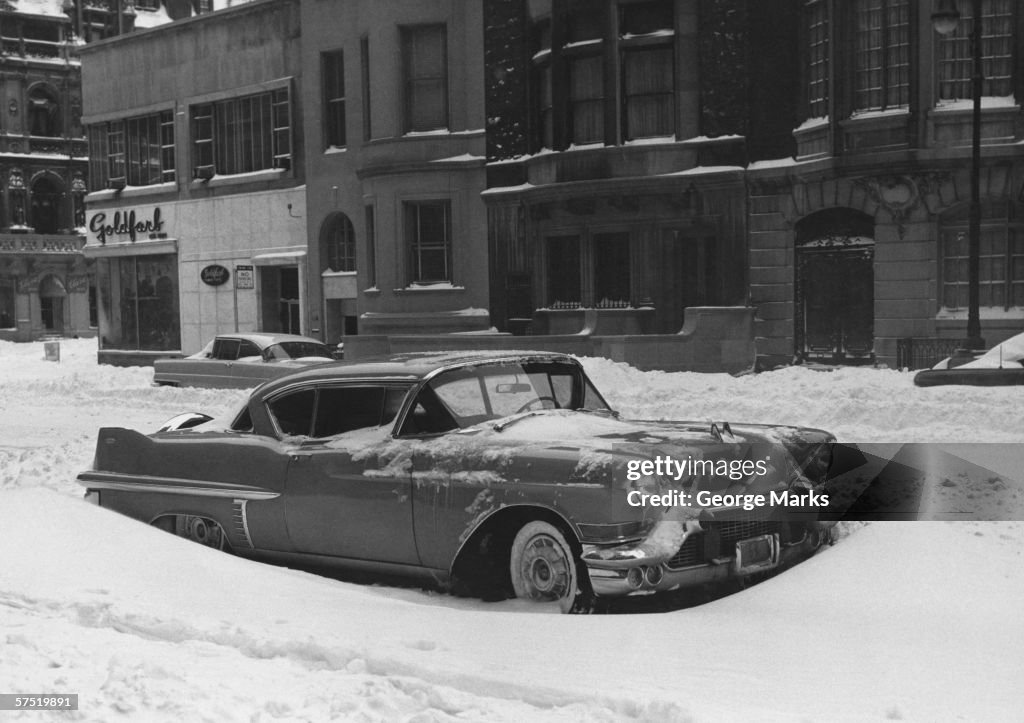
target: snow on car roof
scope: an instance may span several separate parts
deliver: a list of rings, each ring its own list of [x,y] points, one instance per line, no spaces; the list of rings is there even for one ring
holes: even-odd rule
[[[247,333],[224,333],[216,335],[216,339],[241,339],[251,341],[263,348],[282,342],[301,342],[314,343],[320,345],[324,345],[320,340],[299,335],[290,334],[268,333],[251,332]]]
[[[548,361],[577,363],[570,355],[553,352],[522,350],[504,351],[460,351],[416,352],[325,364],[284,376],[260,388],[264,390],[276,389],[298,381],[328,378],[379,378],[418,380],[440,369],[477,364],[492,364],[505,362],[516,363],[526,361]]]

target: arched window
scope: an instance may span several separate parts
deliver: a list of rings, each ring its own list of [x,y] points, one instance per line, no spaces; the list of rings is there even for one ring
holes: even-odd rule
[[[39,234],[51,234],[58,233],[65,224],[61,224],[62,203],[61,205],[62,190],[61,185],[52,177],[43,175],[32,181],[31,192],[31,209],[30,224]]]
[[[342,213],[333,213],[325,220],[320,233],[322,258],[327,269],[331,271],[356,271],[356,253],[354,228],[348,217]]]
[[[66,287],[59,277],[51,274],[43,278],[39,285],[38,290],[43,327],[47,330],[62,332],[64,328],[64,301],[67,296]]]
[[[37,85],[30,90],[28,98],[30,131],[31,135],[52,137],[61,136],[60,106],[56,92],[44,85]]]

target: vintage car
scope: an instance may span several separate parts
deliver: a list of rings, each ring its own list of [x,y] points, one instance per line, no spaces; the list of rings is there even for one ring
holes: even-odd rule
[[[292,334],[233,333],[219,335],[196,354],[180,359],[160,359],[154,362],[154,383],[158,385],[177,386],[240,388],[254,387],[269,379],[276,378],[313,364],[331,361],[335,358],[330,348],[316,339]]]
[[[514,596],[558,603],[564,611],[592,610],[596,598],[648,594],[758,576],[809,556],[828,538],[829,525],[805,508],[786,510],[744,504],[756,492],[804,502],[825,482],[833,436],[823,431],[783,426],[625,420],[612,410],[573,357],[554,353],[448,352],[319,365],[267,383],[253,391],[235,417],[221,422],[200,414],[184,414],[150,435],[121,428],[100,429],[93,468],[77,476],[90,501],[195,541],[265,561],[417,576],[488,598]]]
[[[950,385],[997,386],[1024,385],[1024,334],[1019,334],[1008,339],[983,353],[978,352],[977,358],[957,366],[951,366],[952,358],[943,359],[931,369],[916,372],[914,379],[915,385],[924,387]]]

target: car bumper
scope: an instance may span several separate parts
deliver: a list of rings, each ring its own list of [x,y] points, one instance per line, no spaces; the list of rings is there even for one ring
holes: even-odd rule
[[[624,561],[622,557],[612,564],[600,554],[600,549],[594,546],[585,547],[583,557],[594,594],[603,597],[621,597],[633,595],[646,595],[675,590],[683,590],[745,577],[792,565],[812,555],[823,543],[831,538],[831,523],[818,523],[818,527],[809,527],[801,540],[787,543],[781,542],[779,534],[763,534],[743,541],[745,546],[755,545],[762,550],[754,562],[744,561],[739,544],[735,554],[718,556],[698,564],[682,566],[670,565],[669,561],[645,559],[641,556],[634,560]],[[615,549],[628,552],[629,544]]]

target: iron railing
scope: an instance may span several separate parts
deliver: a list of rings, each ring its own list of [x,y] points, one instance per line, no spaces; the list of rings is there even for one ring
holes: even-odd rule
[[[930,338],[901,338],[897,340],[897,368],[914,370],[931,368],[940,361],[953,355],[957,349],[965,347],[965,339],[928,337]]]

